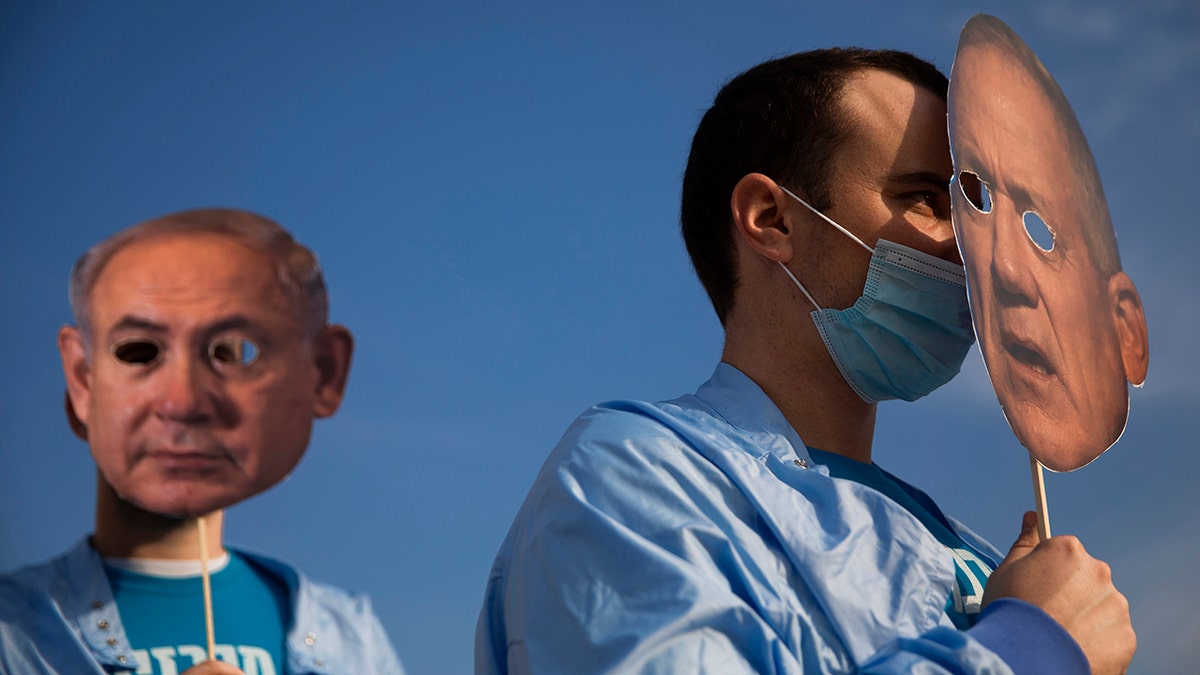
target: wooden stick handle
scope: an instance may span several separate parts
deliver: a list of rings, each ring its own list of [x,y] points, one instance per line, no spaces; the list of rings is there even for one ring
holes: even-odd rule
[[[207,654],[208,660],[215,660],[215,646],[211,586],[208,564],[209,557],[208,553],[206,527],[206,519],[203,515],[197,518],[198,526],[202,585],[205,619]]]
[[[1045,491],[1043,467],[1037,459],[1031,454],[1030,459],[1037,515],[1037,522],[1040,539],[1044,541],[1051,537],[1047,501]]]

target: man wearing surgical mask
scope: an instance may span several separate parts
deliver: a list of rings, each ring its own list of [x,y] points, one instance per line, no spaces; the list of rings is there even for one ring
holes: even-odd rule
[[[928,496],[871,463],[877,402],[918,399],[954,377],[972,342],[970,314],[951,223],[948,184],[952,172],[946,129],[946,80],[932,65],[902,52],[834,49],[803,53],[759,65],[727,83],[699,125],[684,176],[681,220],[688,251],[726,332],[721,364],[695,394],[660,403],[624,401],[595,406],[573,423],[540,472],[493,566],[476,635],[476,673],[575,672],[799,672],[1120,673],[1136,645],[1125,599],[1112,585],[1107,569],[1070,536],[1039,542],[1029,513],[1007,556],[941,512]]]

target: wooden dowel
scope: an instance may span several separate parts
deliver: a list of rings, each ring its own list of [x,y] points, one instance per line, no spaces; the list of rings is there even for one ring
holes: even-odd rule
[[[1043,467],[1037,459],[1031,454],[1030,459],[1037,515],[1038,532],[1041,540],[1048,540],[1051,536],[1050,525],[1045,491]]]
[[[205,619],[207,654],[208,660],[215,660],[215,646],[211,586],[208,564],[209,557],[208,553],[206,527],[206,519],[203,515],[197,518],[198,526],[202,585]]]

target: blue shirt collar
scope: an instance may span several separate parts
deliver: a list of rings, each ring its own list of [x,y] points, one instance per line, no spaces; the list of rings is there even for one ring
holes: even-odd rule
[[[806,468],[815,465],[805,444],[774,403],[753,380],[731,364],[719,362],[711,378],[697,389],[695,397],[730,424],[752,438],[759,447],[785,461],[801,461]]]

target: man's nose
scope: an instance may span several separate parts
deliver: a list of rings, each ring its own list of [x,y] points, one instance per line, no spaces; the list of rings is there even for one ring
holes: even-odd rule
[[[952,221],[948,215],[944,218],[939,217],[933,225],[925,228],[922,233],[926,240],[920,248],[925,252],[936,257],[955,264],[963,265],[955,236]]]
[[[1025,230],[1021,211],[1012,204],[994,206],[997,216],[994,226],[991,271],[997,296],[1008,305],[1036,306],[1038,301],[1036,276],[1031,265],[1032,248],[1033,244]]]
[[[955,236],[952,228],[947,220],[947,230],[943,233],[939,232],[939,238],[935,240],[933,247],[929,252],[933,255],[939,258],[958,265],[962,265],[963,263]]]
[[[178,422],[195,423],[209,419],[213,413],[212,382],[213,374],[207,364],[198,359],[175,355],[176,358],[168,359],[160,373],[161,377],[156,408],[156,412],[160,417]]]

